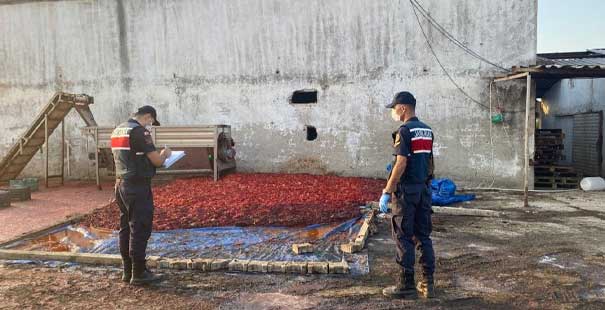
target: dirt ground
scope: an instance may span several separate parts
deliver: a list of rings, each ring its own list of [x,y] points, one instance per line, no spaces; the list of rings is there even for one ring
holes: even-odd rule
[[[64,308],[99,309],[379,309],[403,308],[434,309],[605,309],[605,193],[585,193],[577,191],[568,193],[546,194],[533,194],[530,209],[523,209],[520,195],[508,193],[484,192],[479,194],[478,200],[461,206],[467,208],[496,210],[502,212],[500,217],[461,216],[438,213],[434,216],[434,240],[438,261],[436,278],[438,298],[430,300],[394,300],[383,298],[380,289],[393,282],[397,268],[393,261],[394,251],[386,219],[379,224],[379,233],[370,238],[367,249],[370,262],[370,273],[362,276],[311,276],[222,273],[202,273],[187,271],[168,273],[168,280],[149,287],[135,288],[120,283],[118,269],[75,266],[65,267],[48,267],[36,264],[13,264],[7,261],[0,263],[0,309],[60,309]]]

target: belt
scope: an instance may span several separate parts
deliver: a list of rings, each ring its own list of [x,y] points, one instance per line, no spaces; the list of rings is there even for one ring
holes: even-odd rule
[[[137,185],[146,185],[151,184],[151,178],[126,178],[128,179],[118,177],[117,179],[116,177],[116,183],[123,183]]]

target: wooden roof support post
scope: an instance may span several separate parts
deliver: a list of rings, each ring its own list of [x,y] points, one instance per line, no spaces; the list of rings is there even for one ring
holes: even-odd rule
[[[531,74],[528,74],[526,79],[527,83],[526,88],[526,98],[525,125],[524,148],[524,203],[524,207],[529,207],[528,199],[529,193],[529,150],[530,124],[530,116],[532,100],[532,79]]]

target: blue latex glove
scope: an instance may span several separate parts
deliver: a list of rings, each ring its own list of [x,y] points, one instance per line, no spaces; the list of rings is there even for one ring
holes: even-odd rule
[[[389,211],[389,204],[391,200],[391,194],[387,193],[383,193],[380,199],[379,206],[380,212],[384,213],[388,213]]]
[[[393,167],[393,166],[392,162],[389,162],[386,166],[386,172],[389,173],[390,173]]]

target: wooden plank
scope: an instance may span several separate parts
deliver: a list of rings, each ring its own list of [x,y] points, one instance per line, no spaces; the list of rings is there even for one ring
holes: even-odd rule
[[[524,73],[519,73],[511,75],[509,75],[494,79],[494,82],[499,82],[508,81],[510,80],[522,78],[527,76],[529,74],[526,72],[522,72]]]
[[[75,263],[99,265],[113,265],[117,266],[121,265],[122,260],[120,255],[101,254],[83,253],[59,252],[26,251],[18,250],[10,250],[0,249],[0,259],[13,260],[31,260],[54,261],[58,261]]]
[[[329,262],[329,273],[332,274],[341,274],[348,273],[350,272],[350,268],[347,262],[343,260],[344,261],[338,262]]]
[[[465,208],[455,207],[434,207],[433,210],[435,214],[441,214],[461,216],[466,216],[489,217],[500,217],[501,213],[497,211],[490,210],[476,209]]]
[[[41,236],[45,235],[58,228],[79,222],[85,215],[76,215],[66,220],[58,222],[48,227],[43,228],[29,232],[17,237],[7,241],[0,243],[0,249],[11,245],[21,241],[31,239],[35,239]]]
[[[350,272],[350,267],[346,261],[334,262],[323,261],[317,262],[273,261],[263,261],[228,259],[214,259],[208,258],[200,259],[148,257],[148,267],[153,268],[164,269],[212,271],[267,272],[276,273],[313,274],[342,274]],[[122,263],[121,255],[90,253],[54,252],[32,251],[0,249],[0,259],[11,260],[25,260],[58,261],[82,264],[114,266],[120,266]]]
[[[306,262],[288,262],[285,267],[285,273],[302,274],[306,274],[308,270],[308,263]]]
[[[307,269],[308,273],[313,274],[328,274],[329,272],[329,263],[327,262],[308,262]]]
[[[364,220],[360,229],[355,239],[351,242],[345,243],[340,245],[340,248],[343,253],[347,253],[349,254],[358,252],[362,250],[365,246],[365,244],[370,233],[370,228],[374,221],[376,212],[375,210],[372,210]]]
[[[358,243],[352,242],[348,242],[350,243],[345,243],[340,245],[340,250],[344,253],[350,254],[359,252],[360,251],[363,249],[363,245]]]
[[[532,76],[529,74],[527,74],[526,87],[526,100],[525,119],[524,142],[524,187],[523,185],[524,193],[524,207],[529,207],[528,198],[529,200],[529,148],[530,124],[530,109],[532,104]]]
[[[292,247],[292,251],[297,255],[305,254],[308,253],[312,253],[314,250],[313,245],[309,243],[303,243],[301,244],[293,244]]]

